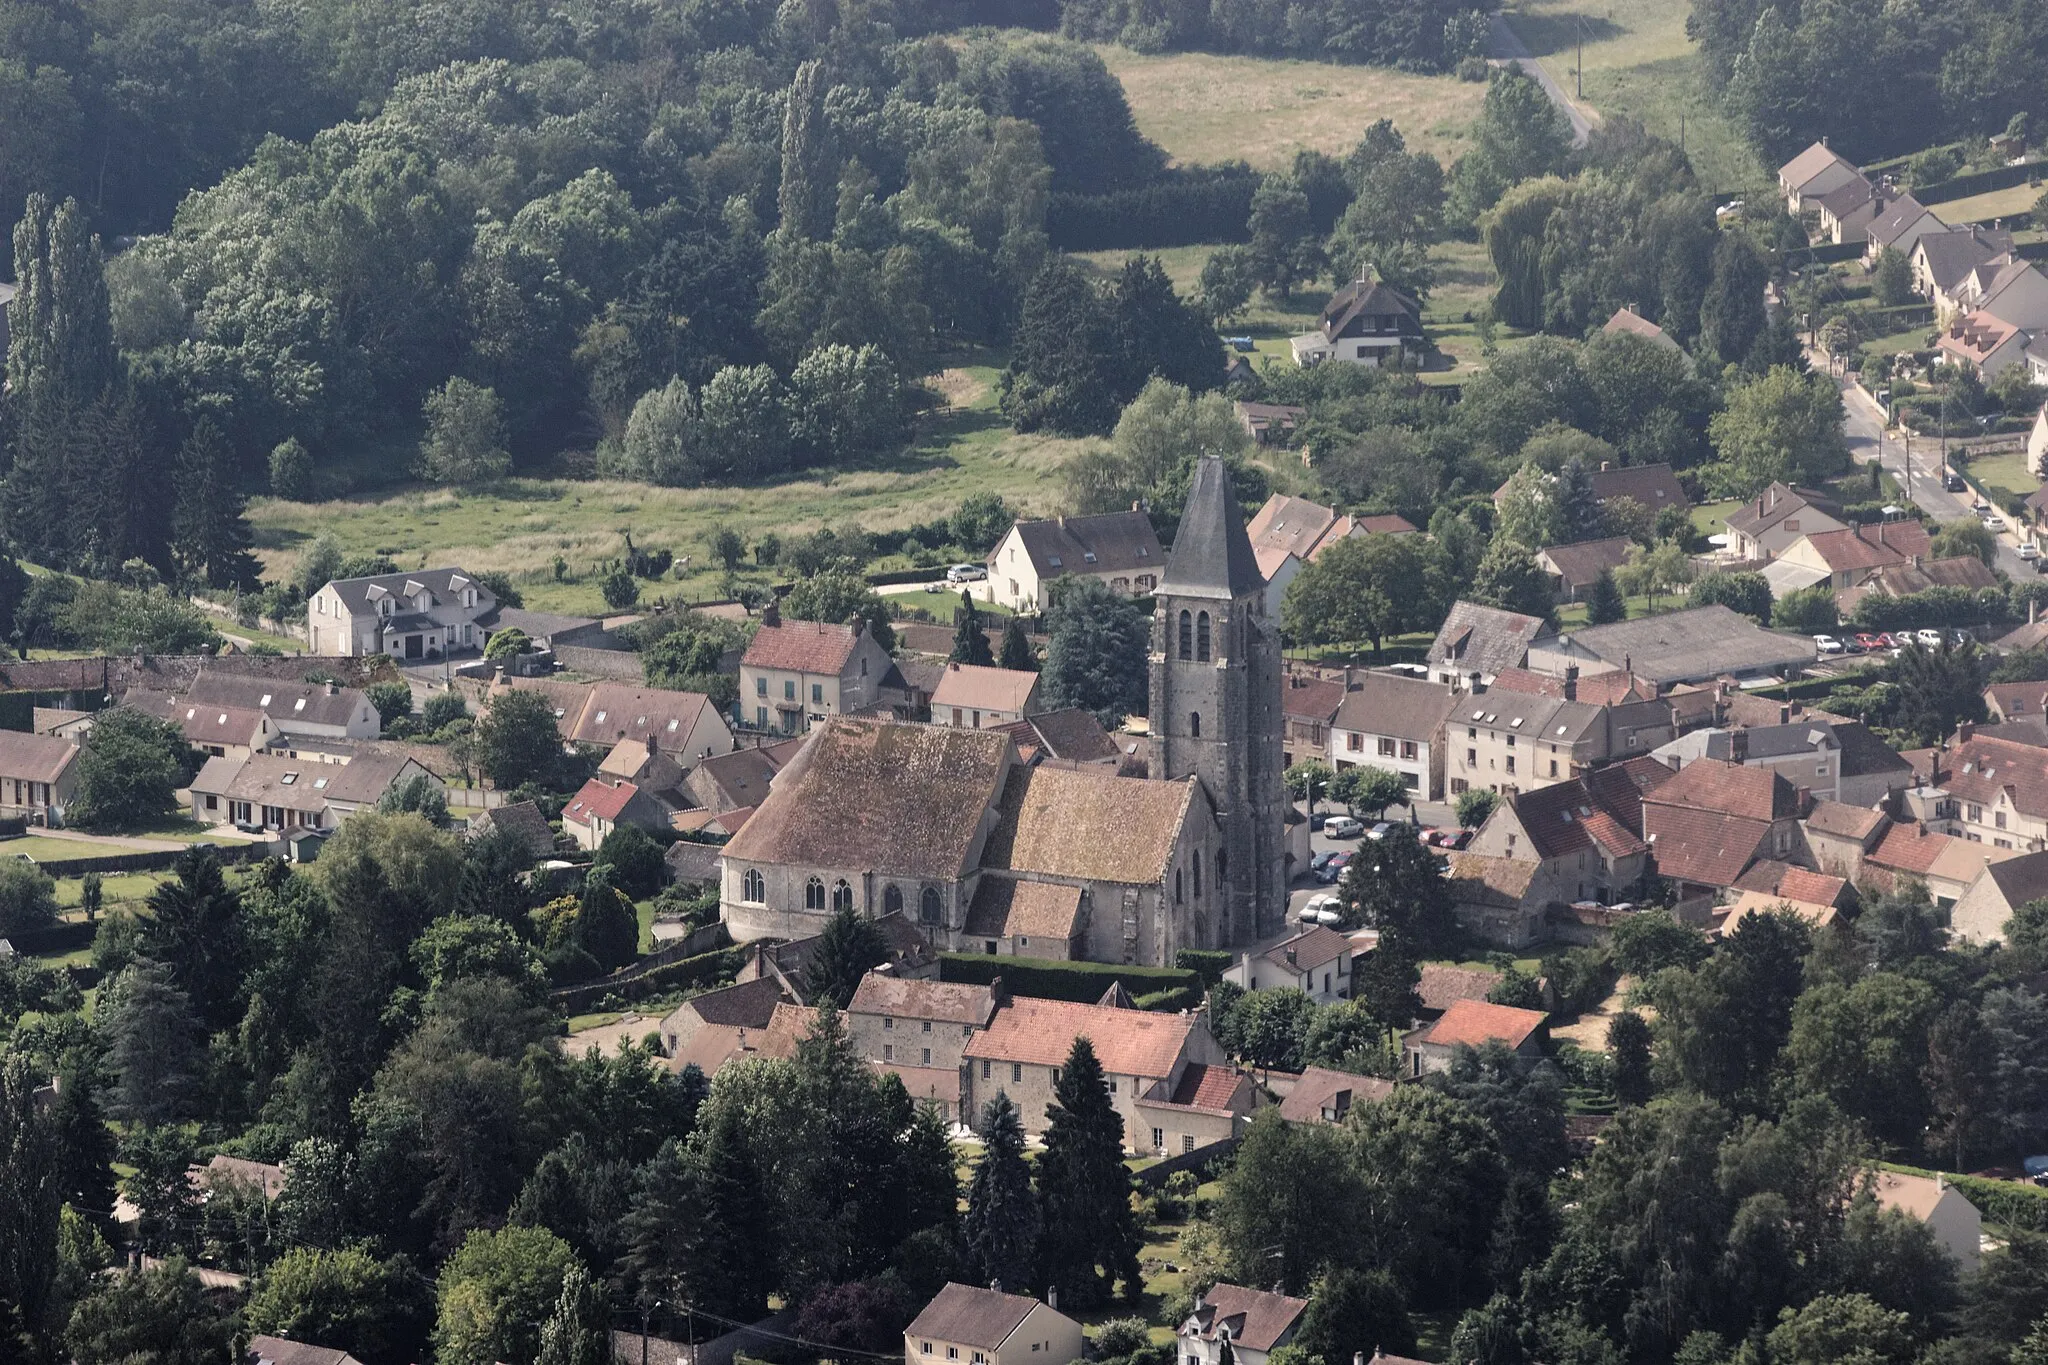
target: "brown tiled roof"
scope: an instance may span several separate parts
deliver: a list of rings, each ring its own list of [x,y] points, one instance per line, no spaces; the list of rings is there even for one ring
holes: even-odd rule
[[[1757,892],[1818,905],[1836,905],[1849,885],[1844,879],[1787,864],[1779,860],[1763,859],[1751,865],[1733,884],[1736,889]]]
[[[700,760],[695,765],[690,784],[700,800],[715,797],[719,809],[730,809],[757,805],[766,796],[772,778],[802,748],[802,738],[795,738],[764,746],[750,746]]]
[[[1334,293],[1324,307],[1321,317],[1322,329],[1326,338],[1334,341],[1354,319],[1361,316],[1404,316],[1412,319],[1419,318],[1419,305],[1408,295],[1377,279],[1360,279],[1345,285]]]
[[[1597,805],[1632,833],[1641,836],[1644,832],[1642,804],[1649,795],[1658,791],[1675,775],[1673,770],[1658,760],[1644,754],[1592,770],[1579,779],[1593,796]]]
[[[1166,875],[1181,830],[1194,806],[1197,787],[1192,779],[1179,782],[1153,781],[1122,777],[1104,771],[1042,768],[1013,768],[1001,799],[1001,815],[982,860],[982,867],[1094,881],[1157,885]]]
[[[1667,335],[1661,327],[1625,307],[1619,309],[1602,327],[1603,333],[1629,333],[1677,350],[1679,345]]]
[[[1249,1089],[1249,1080],[1230,1065],[1191,1064],[1184,1069],[1171,1095],[1162,1102],[1178,1107],[1221,1114],[1236,1113],[1240,1107],[1240,1092]]]
[[[195,1167],[190,1174],[194,1185],[206,1189],[237,1183],[259,1190],[267,1200],[275,1200],[283,1192],[288,1174],[282,1165],[262,1162],[217,1153],[202,1167]]]
[[[1977,589],[1997,586],[1997,575],[1973,553],[1945,558],[1925,560],[1918,565],[1906,564],[1889,566],[1879,571],[1876,584],[1894,596],[1905,596],[1935,587],[1954,587]]]
[[[1833,801],[1818,801],[1808,815],[1805,823],[1809,830],[1857,840],[1867,840],[1888,818],[1881,812]]]
[[[856,645],[857,636],[850,626],[821,622],[791,620],[775,625],[762,624],[742,657],[742,666],[836,677],[841,674]]]
[[[710,991],[687,1000],[683,1007],[692,1010],[707,1024],[756,1029],[765,1029],[772,1020],[776,1006],[788,999],[779,980],[770,974],[750,981]]]
[[[1219,1328],[1228,1328],[1233,1343],[1255,1351],[1270,1352],[1296,1326],[1308,1305],[1306,1300],[1267,1291],[1220,1282],[1210,1287],[1199,1299],[1191,1322],[1196,1336],[1213,1341]]]
[[[819,725],[793,760],[779,773],[773,789],[725,848],[728,860],[843,869],[867,869],[935,881],[955,880],[965,871],[985,813],[995,804],[1011,748],[1007,736],[974,730],[838,718]]]
[[[1166,557],[1148,515],[1142,512],[1120,512],[1107,514],[1016,522],[1014,528],[1029,559],[1041,578],[1054,578],[1064,573],[1093,574],[1162,570]]]
[[[1488,993],[1505,978],[1502,972],[1485,968],[1466,968],[1444,963],[1425,963],[1420,968],[1420,979],[1417,990],[1424,1010],[1439,1013],[1449,1010],[1452,1005],[1460,1001],[1483,1001]],[[1509,860],[1487,859],[1491,863],[1501,863]],[[1521,863],[1523,867],[1534,869],[1535,864]]]
[[[995,994],[989,986],[901,977],[891,974],[871,972],[864,975],[848,1008],[848,1013],[878,1015],[983,1027],[996,1007]]]
[[[1511,1048],[1522,1046],[1546,1021],[1546,1013],[1489,1003],[1483,1000],[1465,998],[1452,1001],[1440,1018],[1420,1031],[1419,1041],[1445,1046],[1469,1045],[1476,1048],[1497,1039]]]
[[[2023,814],[2037,818],[2048,814],[2048,750],[1978,734],[1954,746],[1942,763],[1943,787],[1959,801],[1989,805],[1995,803],[2002,792],[2010,792],[2014,808]]]
[[[1282,682],[1282,712],[1287,718],[1314,721],[1327,725],[1337,713],[1345,695],[1345,686],[1341,680],[1320,678],[1304,674],[1288,674]]]
[[[180,694],[187,703],[259,710],[288,727],[295,722],[342,727],[360,718],[369,705],[366,693],[353,689],[317,684],[293,683],[221,673],[203,669]]]
[[[1269,961],[1285,969],[1298,972],[1312,971],[1338,959],[1354,948],[1347,936],[1325,926],[1317,925],[1277,943],[1261,955]]]
[[[1391,673],[1369,672],[1355,675],[1336,712],[1333,728],[1434,743],[1460,697],[1444,685]]]
[[[1767,821],[1800,815],[1797,789],[1786,779],[1772,770],[1704,757],[1691,763],[1643,797],[1645,805],[1683,806],[1723,813],[1751,820]]]
[[[1685,507],[1691,504],[1670,465],[1665,463],[1619,466],[1589,472],[1589,478],[1595,499],[1603,503],[1618,497],[1628,497],[1647,508],[1654,514],[1668,507]]]
[[[1931,539],[1919,521],[1902,521],[1866,527],[1854,527],[1811,534],[1805,539],[1832,572],[1857,571],[1907,563],[1916,557],[1925,557],[1931,550]]]
[[[1371,514],[1351,518],[1359,532],[1366,534],[1415,534],[1420,529],[1399,514]]]
[[[1374,1102],[1391,1094],[1395,1087],[1392,1081],[1312,1066],[1305,1069],[1279,1107],[1282,1119],[1295,1122],[1340,1121],[1352,1104]],[[1324,1119],[1325,1109],[1339,1111],[1334,1119]]]
[[[1867,860],[1897,871],[1921,875],[1931,870],[1937,858],[1952,844],[1966,842],[1949,835],[1928,831],[1914,824],[1894,824],[1867,856]]]
[[[616,822],[640,789],[632,783],[608,784],[593,776],[563,808],[563,818],[587,825],[597,818]]]
[[[1601,539],[1544,547],[1539,553],[1562,579],[1567,587],[1575,589],[1593,583],[1602,571],[1619,567],[1627,562],[1628,553],[1634,542],[1625,535]]]
[[[950,1107],[959,1105],[961,1076],[958,1068],[920,1067],[888,1062],[870,1062],[877,1072],[897,1076],[912,1100],[918,1103],[938,1102]],[[628,1360],[624,1365],[638,1365]]]
[[[1816,656],[1812,638],[1762,629],[1750,618],[1720,604],[1714,604],[1573,631],[1574,646],[1613,666],[1630,666],[1639,676],[1660,687],[1672,683],[1808,663]]]
[[[1840,505],[1827,495],[1812,489],[1796,488],[1775,481],[1750,501],[1727,515],[1725,522],[1733,530],[1754,536],[1777,525],[1788,517],[1797,516],[1809,509],[1829,518],[1839,520]]]
[[[1072,939],[1080,916],[1082,892],[1081,887],[1049,882],[1022,881],[985,873],[978,883],[962,931],[965,936],[976,939],[1011,937],[1048,941]]]
[[[355,1358],[342,1350],[266,1335],[256,1335],[251,1338],[243,1355],[244,1365],[354,1365]],[[657,1365],[657,1361],[651,1360],[649,1365]]]
[[[1770,830],[1770,823],[1682,805],[1645,805],[1646,832],[1660,875],[1712,887],[1732,887],[1754,856]]]
[[[1116,759],[1120,752],[1116,743],[1092,712],[1077,708],[1042,713],[1028,718],[1027,722],[1045,754],[1056,759],[1075,762],[1097,762]]]
[[[1063,1066],[1076,1038],[1089,1038],[1106,1074],[1162,1079],[1171,1075],[1187,1044],[1197,1016],[1159,1013],[1029,997],[1013,997],[995,1015],[989,1026],[975,1035],[964,1050],[967,1057],[1051,1066]]]
[[[231,745],[254,747],[263,743],[268,718],[260,710],[183,701],[163,694],[145,694],[132,691],[125,700],[126,705],[137,706],[140,698],[142,708],[178,727],[188,743]]]
[[[957,1283],[948,1283],[905,1330],[905,1336],[936,1340],[994,1351],[1002,1345],[1040,1303],[1035,1299]]]
[[[1581,703],[1598,706],[1611,706],[1656,699],[1656,687],[1623,670],[1616,669],[1604,672],[1580,675],[1575,684],[1576,700]],[[1513,667],[1497,675],[1492,690],[1503,690],[1563,698],[1565,684],[1563,678]]]
[[[2007,718],[2030,715],[2041,715],[2048,710],[2048,682],[2033,681],[1989,685],[1985,690],[1985,700],[2001,715]]]
[[[1023,713],[1039,678],[1035,671],[971,665],[951,662],[930,696],[933,707],[946,706]]]
[[[1791,189],[1797,190],[1809,183],[1822,172],[1838,164],[1856,172],[1856,167],[1827,146],[1825,142],[1815,141],[1781,167],[1778,173],[1780,183]]]
[[[571,739],[606,747],[632,738],[674,756],[689,739],[693,729],[711,703],[703,693],[630,686],[626,684],[602,682],[592,686]],[[700,755],[683,755],[688,760]]]
[[[79,748],[67,740],[12,730],[0,730],[0,777],[47,783],[58,782],[76,759]]]
[[[1274,493],[1247,524],[1247,534],[1255,552],[1274,551],[1294,554],[1305,562],[1337,520],[1337,513],[1331,508],[1306,499]]]
[[[1541,857],[1548,860],[1596,846],[1613,858],[1642,851],[1644,844],[1629,824],[1607,811],[1584,782],[1572,779],[1510,797],[1513,812]]]
[[[480,833],[485,828],[513,833],[535,857],[551,856],[555,849],[554,834],[536,802],[530,800],[512,803],[488,809],[471,822],[471,831]]]

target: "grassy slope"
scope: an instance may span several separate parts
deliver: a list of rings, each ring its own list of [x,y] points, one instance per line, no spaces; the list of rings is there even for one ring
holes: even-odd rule
[[[1311,149],[1342,156],[1377,118],[1391,118],[1413,149],[1431,151],[1448,164],[1464,150],[1468,127],[1477,116],[1485,87],[1450,77],[1414,75],[1378,68],[1195,53],[1144,55],[1109,45],[1096,49],[1123,85],[1141,131],[1181,163],[1209,163],[1243,160],[1260,169],[1285,168],[1298,150]]]
[[[1703,185],[1712,192],[1731,194],[1769,183],[1769,176],[1703,87],[1694,48],[1685,37],[1686,0],[1516,0],[1507,13],[1514,30],[1567,91],[1573,90],[1578,41],[1584,40],[1584,102],[1602,114],[1622,114],[1641,119],[1651,132],[1677,141],[1682,117],[1686,147]]]
[[[948,513],[971,492],[996,491],[1021,509],[1041,513],[1058,510],[1060,469],[1086,442],[1011,433],[995,409],[994,368],[948,372],[955,410],[928,422],[916,445],[898,460],[873,468],[816,474],[773,486],[670,489],[625,482],[515,479],[489,490],[461,491],[405,485],[360,498],[315,504],[256,498],[249,511],[266,577],[275,577],[318,534],[332,535],[346,553],[384,552],[406,569],[453,561],[475,570],[504,570],[519,584],[529,608],[585,614],[604,612],[592,566],[619,553],[627,529],[644,548],[669,548],[692,561],[683,584],[642,585],[645,595],[674,592],[699,601],[716,595],[719,576],[709,554],[710,538],[729,525],[751,540],[769,530],[784,536],[853,521],[872,531],[898,528]],[[551,566],[557,554],[568,563],[568,580],[556,583]]]

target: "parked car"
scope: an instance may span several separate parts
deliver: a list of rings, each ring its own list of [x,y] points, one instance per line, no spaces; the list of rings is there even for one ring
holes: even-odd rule
[[[1340,852],[1336,850],[1325,850],[1314,855],[1310,861],[1310,873],[1318,873],[1331,861],[1340,856]]]
[[[1939,629],[1931,628],[1923,628],[1915,632],[1914,639],[1919,646],[1928,649],[1938,649],[1943,641],[1943,635]]]
[[[1333,911],[1339,900],[1333,893],[1316,893],[1308,898],[1296,913],[1295,918],[1300,924],[1307,925],[1320,923],[1319,915],[1326,911]]]
[[[1845,652],[1845,647],[1842,642],[1831,635],[1825,634],[1817,634],[1813,637],[1817,652],[1821,655],[1837,655]]]
[[[1980,494],[1971,503],[1971,511],[1980,516],[1992,511],[1991,505]]]
[[[1226,342],[1233,349],[1242,353],[1249,353],[1255,350],[1255,340],[1249,335],[1226,338]]]
[[[1329,816],[1327,812],[1316,811],[1311,813],[1308,818],[1309,827],[1311,832],[1320,831],[1326,826]]]
[[[1374,824],[1367,829],[1364,837],[1374,840],[1383,840],[1393,831],[1394,827],[1390,822],[1381,821]]]
[[[2022,560],[2033,561],[2039,558],[2040,554],[2039,547],[2032,540],[2018,546],[2017,554]]]
[[[1951,471],[1943,476],[1943,486],[1946,491],[1953,493],[1965,492],[1968,486],[1960,474]]]
[[[949,567],[946,574],[946,581],[950,584],[960,584],[968,582],[986,580],[987,574],[986,566],[962,563]]]
[[[1860,633],[1853,638],[1853,645],[1860,653],[1889,647],[1889,640],[1882,636],[1869,633]]]
[[[1337,816],[1330,819],[1325,823],[1324,832],[1327,837],[1334,839],[1351,839],[1360,837],[1365,831],[1365,826],[1357,819],[1347,816]]]
[[[1339,853],[1333,858],[1316,874],[1317,880],[1325,884],[1335,884],[1341,877],[1352,856],[1349,851]]]
[[[1981,518],[1984,526],[1993,531],[2003,530],[2006,524],[2003,518],[1995,513],[1988,513]]]

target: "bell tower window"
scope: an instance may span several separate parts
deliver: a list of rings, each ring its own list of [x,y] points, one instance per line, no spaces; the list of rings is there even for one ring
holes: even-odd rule
[[[1211,625],[1209,613],[1205,611],[1198,614],[1196,625],[1196,660],[1205,662],[1211,659]]]
[[[1178,618],[1178,657],[1182,660],[1190,660],[1193,656],[1193,637],[1191,612],[1182,609]]]

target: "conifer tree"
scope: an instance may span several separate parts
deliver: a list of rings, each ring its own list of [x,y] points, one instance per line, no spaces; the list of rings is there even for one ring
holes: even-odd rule
[[[830,237],[836,209],[837,180],[830,151],[830,133],[824,110],[825,81],[820,62],[813,60],[801,64],[788,91],[782,138],[781,181],[778,198],[782,231],[796,237],[819,240]]]
[[[863,975],[886,959],[888,948],[873,923],[849,907],[837,910],[827,922],[806,972],[805,986],[814,1004],[831,1003],[835,1009],[843,1009],[850,1003]]]
[[[961,595],[961,605],[956,614],[956,635],[949,658],[951,662],[983,666],[993,666],[994,657],[987,640],[981,614],[975,605],[971,592],[963,588]]]
[[[1559,519],[1568,543],[1600,538],[1604,524],[1604,517],[1587,469],[1581,459],[1575,456],[1566,461],[1559,472],[1555,491]]]
[[[1625,620],[1627,612],[1626,602],[1615,580],[1612,570],[1603,568],[1588,591],[1586,601],[1589,625],[1601,625]]]
[[[638,924],[632,905],[613,884],[613,872],[608,863],[592,866],[586,878],[574,930],[577,942],[608,972],[633,962],[638,952]]]
[[[1007,620],[1000,643],[999,666],[1006,669],[1022,671],[1036,671],[1038,664],[1021,619],[1013,615]]]
[[[1141,1243],[1132,1206],[1132,1180],[1123,1162],[1123,1120],[1112,1105],[1101,1065],[1088,1038],[1077,1038],[1057,1081],[1044,1135],[1045,1150],[1038,1163],[1037,1184],[1043,1232],[1039,1240],[1040,1286],[1058,1291],[1065,1310],[1103,1307],[1119,1283],[1126,1297],[1134,1299],[1143,1288],[1136,1254]]]
[[[1017,1107],[1001,1090],[985,1107],[981,1125],[984,1149],[971,1178],[962,1230],[963,1255],[971,1281],[983,1284],[999,1283],[1012,1292],[1019,1292],[1031,1282],[1040,1230],[1039,1210],[1031,1188],[1030,1170],[1024,1158],[1024,1135]]]
[[[175,509],[173,517],[173,550],[180,573],[189,580],[202,580],[210,587],[252,587],[257,580],[256,564],[249,550],[251,535],[244,513],[245,498],[236,483],[231,452],[221,432],[211,420],[202,418],[178,453]]]

